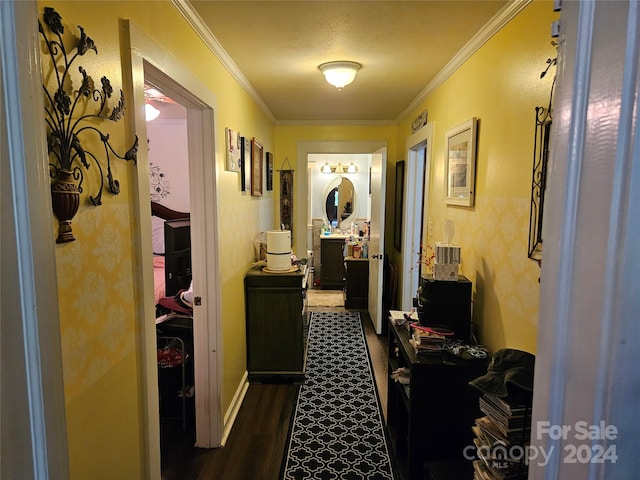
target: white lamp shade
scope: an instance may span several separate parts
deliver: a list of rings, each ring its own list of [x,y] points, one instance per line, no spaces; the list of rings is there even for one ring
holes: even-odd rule
[[[145,115],[146,121],[151,121],[155,119],[159,116],[160,112],[159,110],[149,103],[145,103]]]
[[[334,86],[340,90],[345,86],[353,82],[357,72],[361,67],[361,65],[355,62],[338,61],[340,62],[330,62],[322,64],[318,67],[324,75],[327,82]]]

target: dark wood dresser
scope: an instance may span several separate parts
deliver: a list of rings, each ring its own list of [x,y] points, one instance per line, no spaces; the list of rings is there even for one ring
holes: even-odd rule
[[[245,291],[247,362],[249,381],[254,382],[280,381],[285,380],[301,381],[304,377],[306,362],[308,323],[306,304],[306,294],[308,274],[308,266],[300,266],[301,271],[289,273],[266,273],[259,267],[252,268],[245,274]]]

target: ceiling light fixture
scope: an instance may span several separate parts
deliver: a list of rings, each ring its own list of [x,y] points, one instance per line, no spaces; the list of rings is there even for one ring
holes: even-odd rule
[[[325,77],[328,83],[334,86],[339,90],[353,82],[356,74],[362,66],[361,64],[349,61],[335,61],[322,64],[318,67]]]
[[[145,103],[145,115],[146,121],[150,121],[154,120],[160,115],[160,111],[151,104],[149,103]]]

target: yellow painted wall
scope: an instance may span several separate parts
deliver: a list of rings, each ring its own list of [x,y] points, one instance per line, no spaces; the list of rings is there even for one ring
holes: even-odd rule
[[[535,1],[479,50],[399,125],[399,157],[403,155],[411,120],[422,110],[427,109],[429,121],[435,123],[428,218],[428,245],[444,239],[444,223],[447,219],[455,221],[455,242],[462,246],[461,272],[473,282],[474,316],[479,325],[479,340],[493,351],[503,347],[518,348],[536,353],[536,345],[540,269],[535,262],[527,258],[529,214],[535,119],[534,106],[548,106],[552,74],[541,80],[539,75],[546,67],[546,59],[555,57],[555,48],[551,45],[550,24],[556,17],[549,1]],[[478,132],[475,207],[448,206],[444,204],[444,185],[445,132],[472,117],[478,117]]]
[[[108,75],[116,89],[122,86],[118,18],[128,19],[159,45],[169,52],[216,95],[216,178],[210,181],[217,189],[217,206],[222,324],[222,407],[226,411],[245,371],[245,348],[243,275],[253,259],[251,240],[256,233],[277,226],[278,177],[274,177],[274,189],[259,200],[241,192],[238,174],[223,171],[224,127],[230,127],[262,141],[265,151],[274,151],[274,168],[279,169],[287,156],[296,172],[306,172],[306,165],[296,165],[297,141],[388,141],[387,204],[387,225],[392,225],[393,164],[406,156],[405,145],[411,119],[426,107],[435,126],[432,179],[429,210],[430,241],[441,240],[444,219],[456,220],[456,241],[463,245],[463,273],[473,280],[476,318],[481,323],[481,340],[493,350],[505,346],[535,351],[539,267],[526,258],[533,135],[533,106],[546,105],[549,83],[537,79],[547,57],[555,55],[547,37],[552,16],[550,2],[534,2],[397,126],[274,126],[167,2],[75,2],[55,1],[38,3],[58,9],[68,30],[81,24],[98,45],[99,57],[89,55],[81,62],[92,76]],[[136,349],[136,271],[139,255],[131,250],[138,220],[130,205],[134,178],[132,165],[116,162],[115,173],[123,188],[118,197],[106,195],[100,208],[82,206],[72,225],[79,241],[56,247],[66,403],[72,479],[138,479],[144,470],[142,408],[139,358]],[[476,207],[470,208],[443,206],[444,131],[474,115],[480,119],[477,171]],[[296,221],[306,223],[306,182],[298,175],[296,195]],[[123,146],[129,142],[127,117],[110,130],[114,144]],[[392,248],[391,228],[387,228],[387,249]],[[138,161],[146,162],[146,153],[142,147]]]
[[[119,196],[104,195],[102,206],[96,208],[83,203],[72,225],[78,241],[57,246],[56,250],[71,479],[140,479],[144,471],[142,408],[140,360],[136,340],[136,305],[141,299],[135,284],[140,255],[132,250],[138,223],[131,199],[134,194],[134,165],[116,161],[114,169],[122,190]],[[217,189],[217,205],[208,207],[207,212],[218,217],[222,337],[220,341],[222,375],[221,398],[223,415],[227,410],[246,370],[243,280],[244,273],[253,260],[252,239],[255,233],[274,227],[274,204],[272,191],[259,199],[241,192],[239,173],[224,172],[224,127],[230,127],[263,142],[265,152],[273,150],[273,125],[168,2],[78,2],[52,1],[39,3],[40,13],[46,5],[53,7],[61,14],[66,34],[77,34],[76,25],[81,25],[97,45],[99,54],[88,53],[79,63],[94,77],[108,76],[116,92],[124,87],[121,72],[121,40],[119,36],[119,19],[128,19],[149,38],[167,51],[216,96],[216,177],[209,180]],[[129,116],[109,130],[115,147],[128,148],[131,112]],[[140,147],[139,163],[147,162],[146,149]],[[43,71],[50,67],[47,59],[43,59]]]

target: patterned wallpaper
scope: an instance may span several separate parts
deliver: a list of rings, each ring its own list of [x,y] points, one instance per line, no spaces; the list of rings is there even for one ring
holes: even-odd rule
[[[61,334],[66,398],[70,401],[107,373],[121,360],[135,349],[135,301],[132,283],[132,263],[130,215],[126,203],[114,203],[111,196],[108,203],[98,207],[81,208],[71,225],[78,240],[57,246],[56,257],[61,317]]]

